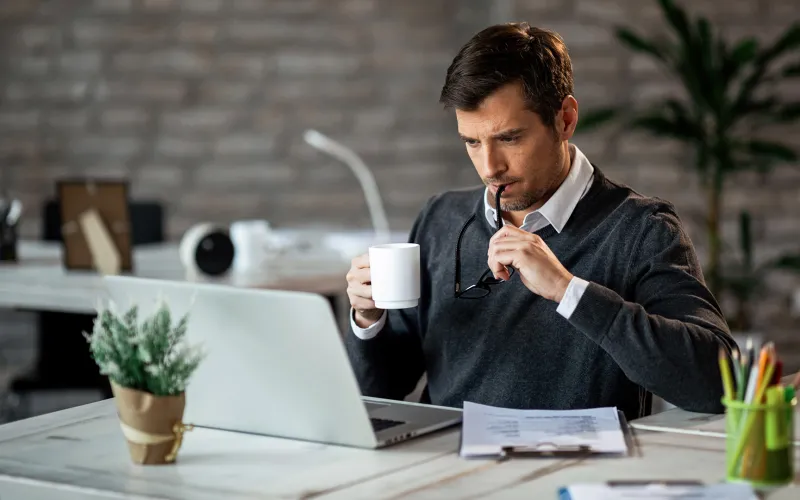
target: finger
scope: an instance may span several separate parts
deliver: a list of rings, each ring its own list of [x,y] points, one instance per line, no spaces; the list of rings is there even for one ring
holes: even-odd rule
[[[491,244],[489,248],[489,255],[500,251],[507,251],[522,250],[527,247],[530,246],[530,242],[522,240],[516,239],[511,239],[507,240],[500,240]]]
[[[498,231],[490,238],[490,243],[496,241],[514,239],[529,239],[532,235],[532,234],[522,230],[508,226],[505,226]]]
[[[369,254],[362,254],[352,259],[351,266],[357,269],[369,268]]]
[[[348,283],[360,284],[371,283],[371,275],[370,268],[357,268],[355,269],[351,269],[346,276],[346,279]]]
[[[371,285],[358,283],[350,283],[347,288],[347,292],[349,296],[354,297],[360,297],[368,299],[372,299],[372,294]]]
[[[510,279],[510,274],[506,267],[507,264],[504,264],[498,257],[498,252],[491,252],[488,258],[488,263],[489,267],[493,274],[494,278],[506,280]],[[508,252],[504,253],[508,255]]]

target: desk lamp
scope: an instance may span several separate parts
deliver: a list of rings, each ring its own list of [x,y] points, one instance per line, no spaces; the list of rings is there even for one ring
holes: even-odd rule
[[[378,188],[372,173],[359,156],[351,149],[313,129],[308,129],[303,135],[305,142],[317,149],[345,163],[351,170],[359,182],[367,204],[375,234],[376,243],[388,243],[391,238],[389,225]]]

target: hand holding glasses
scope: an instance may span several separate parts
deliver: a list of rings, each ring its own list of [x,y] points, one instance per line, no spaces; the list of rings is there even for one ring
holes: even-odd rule
[[[466,228],[475,220],[475,215],[472,215],[462,228],[457,241],[456,250],[455,273],[455,287],[454,294],[456,298],[473,299],[478,299],[487,296],[491,291],[490,287],[505,282],[505,280],[495,278],[491,269],[487,269],[480,277],[476,283],[462,290],[461,286],[460,265],[460,247],[462,238]],[[500,206],[500,201],[501,195],[505,188],[504,184],[498,188],[496,195],[496,232],[502,228],[503,224],[502,212]],[[508,267],[509,274],[509,278],[514,275],[515,271],[514,267]]]

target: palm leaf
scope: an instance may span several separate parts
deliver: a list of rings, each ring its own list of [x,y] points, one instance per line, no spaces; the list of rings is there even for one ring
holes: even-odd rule
[[[800,76],[800,62],[797,62],[788,66],[784,68],[782,73],[784,77],[795,77]]]
[[[754,38],[750,37],[739,41],[730,52],[726,51],[723,38],[719,40],[720,46],[718,50],[722,56],[722,61],[720,69],[721,78],[726,82],[726,86],[735,80],[741,73],[744,68],[755,59],[758,49],[758,41]]]
[[[648,114],[644,114],[634,118],[630,123],[632,127],[644,130],[654,135],[672,138],[694,143],[698,142],[702,142],[702,136],[699,136],[693,128],[688,127],[679,119],[663,112],[655,111]]]
[[[757,140],[750,140],[744,143],[745,150],[754,156],[769,159],[788,162],[792,162],[797,161],[798,157],[797,153],[791,148],[785,145],[771,141]]]
[[[746,211],[741,211],[739,223],[740,227],[740,245],[743,257],[743,263],[747,272],[751,272],[753,268],[752,249],[751,217],[749,212],[745,210]]]
[[[781,256],[773,260],[769,265],[770,268],[777,269],[789,270],[793,271],[800,272],[800,253],[795,254],[789,254]]]
[[[619,41],[634,51],[648,54],[665,63],[668,63],[670,59],[667,50],[656,42],[643,39],[632,31],[623,27],[616,28],[616,36]]]
[[[669,23],[674,29],[679,36],[679,37],[686,46],[693,46],[693,37],[691,31],[690,24],[687,18],[685,11],[680,8],[671,0],[659,0],[662,11]]]
[[[746,106],[760,83],[767,77],[768,67],[773,60],[781,55],[785,52],[800,46],[800,23],[795,23],[777,40],[770,46],[757,55],[752,69],[749,75],[743,82],[734,104],[733,109],[733,115],[737,114],[738,110]]]
[[[763,99],[747,101],[738,111],[738,115],[733,117],[732,123],[751,115],[761,115],[768,114],[775,111],[775,109],[778,104],[778,98],[771,96]]]
[[[697,122],[690,113],[684,104],[675,99],[668,98],[662,104],[669,112],[675,124],[684,129],[687,135],[693,137],[702,142],[706,140],[706,133],[701,123]]]
[[[800,22],[796,22],[788,28],[784,34],[780,37],[768,48],[759,55],[758,62],[762,65],[766,65],[786,52],[800,47]]]
[[[800,119],[800,102],[793,102],[784,105],[777,110],[776,115],[777,120],[782,123],[786,123],[795,121]]]
[[[597,128],[606,123],[616,118],[622,112],[617,108],[612,108],[608,107],[594,110],[589,112],[580,118],[576,127],[576,132],[582,132]]]

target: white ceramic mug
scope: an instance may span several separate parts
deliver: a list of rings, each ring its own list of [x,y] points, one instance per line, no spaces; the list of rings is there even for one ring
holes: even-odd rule
[[[369,248],[370,272],[371,276],[372,298],[377,308],[382,309],[399,309],[417,307],[420,295],[420,245],[411,243],[394,243],[392,244],[374,245]]]
[[[236,255],[233,266],[237,272],[247,272],[260,268],[264,260],[268,255],[268,246],[271,230],[269,223],[264,220],[242,220],[231,223],[230,228],[230,236],[235,247],[236,251]]]

